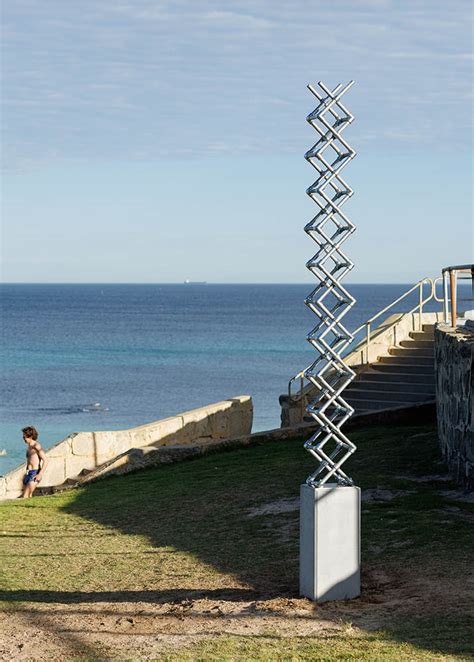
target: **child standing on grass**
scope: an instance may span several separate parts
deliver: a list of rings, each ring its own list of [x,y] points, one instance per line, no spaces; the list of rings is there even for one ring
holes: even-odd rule
[[[28,426],[22,430],[24,442],[28,445],[26,455],[27,459],[26,472],[23,481],[23,489],[21,498],[30,498],[42,478],[48,462],[46,455],[41,445],[38,441],[38,432],[33,426]]]

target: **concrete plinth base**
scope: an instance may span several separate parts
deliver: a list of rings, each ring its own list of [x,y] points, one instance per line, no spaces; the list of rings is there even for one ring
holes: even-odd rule
[[[312,600],[322,601],[355,598],[360,594],[360,488],[339,486],[335,484],[327,484],[322,487],[315,488],[303,483],[300,490],[300,594]]]

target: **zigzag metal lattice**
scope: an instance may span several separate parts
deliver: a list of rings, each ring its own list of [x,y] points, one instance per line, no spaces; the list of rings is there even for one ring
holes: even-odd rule
[[[322,83],[318,83],[320,91],[308,84],[308,88],[317,99],[319,104],[306,119],[319,134],[317,142],[304,156],[318,173],[316,181],[307,189],[307,193],[319,207],[316,216],[305,226],[305,230],[318,246],[317,252],[305,265],[318,278],[319,283],[304,302],[319,317],[316,325],[306,338],[319,353],[318,357],[305,371],[305,376],[317,389],[317,396],[305,409],[321,425],[316,433],[305,443],[305,447],[320,463],[316,471],[307,478],[306,483],[315,486],[321,486],[331,478],[341,485],[351,485],[352,481],[341,468],[343,464],[357,448],[342,432],[341,428],[354,411],[341,395],[343,391],[356,375],[344,362],[341,355],[352,340],[352,336],[340,321],[356,301],[341,284],[341,280],[354,265],[339,247],[355,230],[355,226],[340,209],[354,192],[343,179],[340,173],[356,154],[342,137],[342,131],[355,119],[339,100],[354,85],[352,81],[344,86],[340,84],[332,91]]]

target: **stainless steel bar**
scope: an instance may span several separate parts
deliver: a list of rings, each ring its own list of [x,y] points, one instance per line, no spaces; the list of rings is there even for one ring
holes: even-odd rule
[[[443,270],[443,313],[444,323],[447,324],[449,320],[449,315],[448,292],[448,272]]]
[[[457,296],[456,287],[456,270],[449,270],[450,283],[451,305],[451,325],[454,329],[456,327],[457,311],[456,294]]]
[[[318,353],[318,357],[304,372],[304,376],[316,389],[317,395],[306,407],[306,412],[319,424],[319,428],[305,444],[304,448],[319,460],[319,466],[305,481],[316,488],[323,485],[331,478],[341,485],[351,485],[352,481],[342,469],[342,465],[357,448],[342,432],[341,427],[355,410],[340,395],[355,376],[354,371],[344,363],[341,355],[354,338],[342,324],[341,319],[355,303],[355,299],[342,285],[341,281],[354,265],[340,249],[341,244],[355,231],[355,226],[340,209],[353,193],[340,174],[356,153],[342,137],[342,131],[353,121],[353,117],[342,104],[340,98],[352,87],[354,80],[346,85],[339,84],[332,91],[322,83],[318,82],[319,90],[309,84],[308,88],[318,101],[316,108],[307,117],[307,121],[317,132],[318,140],[305,155],[306,160],[314,167],[318,175],[316,181],[305,191],[319,207],[318,213],[305,227],[305,231],[317,245],[317,252],[305,265],[319,280],[318,286],[305,298],[305,303],[319,319],[306,338]],[[325,229],[326,223],[332,228],[328,233]],[[300,395],[303,402],[303,387]]]
[[[418,327],[421,332],[422,329],[422,319],[423,299],[423,284],[421,281],[419,289],[419,312]]]

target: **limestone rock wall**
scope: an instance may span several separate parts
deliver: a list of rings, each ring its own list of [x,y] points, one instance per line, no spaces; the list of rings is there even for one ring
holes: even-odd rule
[[[435,332],[435,357],[438,434],[442,452],[453,475],[467,489],[474,489],[474,335],[439,324]]]
[[[93,470],[132,449],[191,444],[223,439],[229,439],[251,434],[253,414],[253,404],[250,396],[239,396],[190,411],[145,425],[126,430],[73,433],[47,451],[48,464],[40,487],[44,488],[61,485],[68,479],[75,479],[84,472]],[[0,477],[0,500],[20,497],[25,466],[23,465]]]

